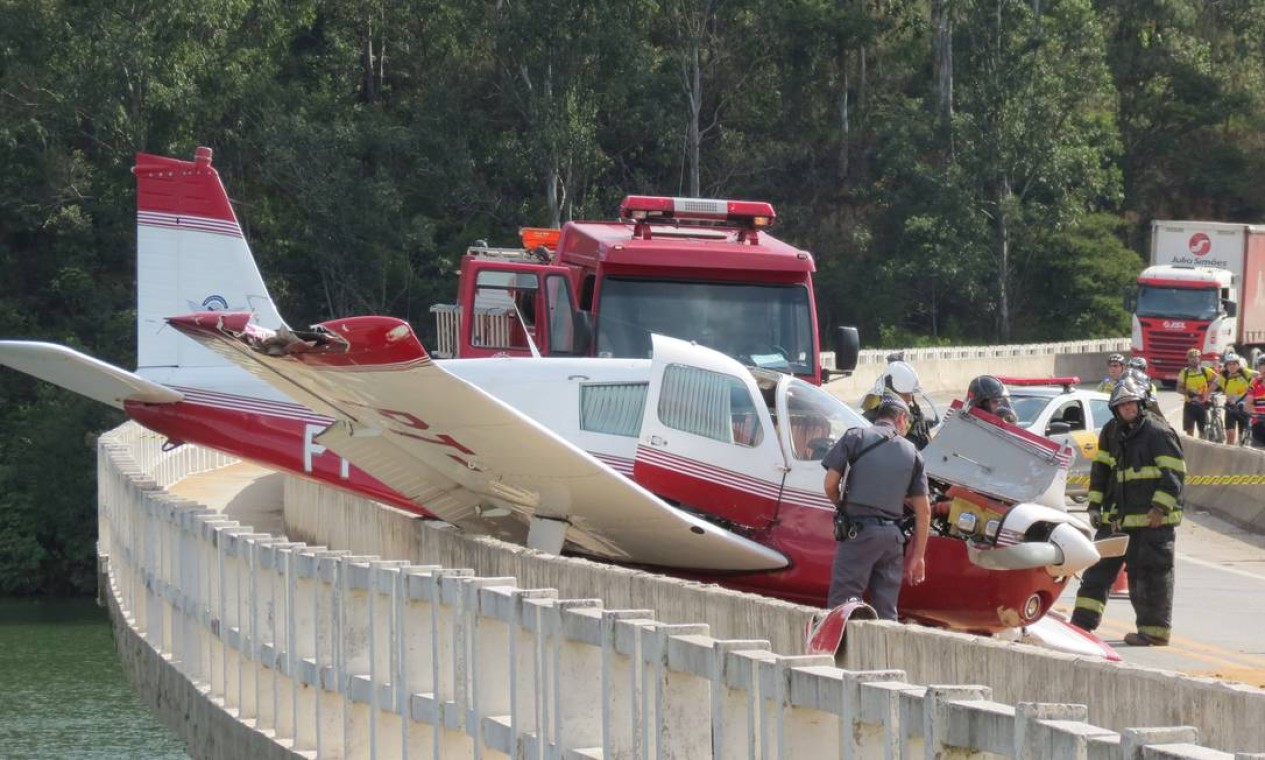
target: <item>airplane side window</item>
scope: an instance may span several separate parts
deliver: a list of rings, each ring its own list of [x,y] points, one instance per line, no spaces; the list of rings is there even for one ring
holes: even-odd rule
[[[657,412],[660,420],[668,427],[722,442],[751,447],[759,445],[763,437],[763,431],[755,404],[746,386],[738,378],[721,373],[680,365],[671,365],[665,369]]]
[[[635,438],[639,435],[648,391],[648,383],[632,383],[583,384],[580,390],[580,430]]]

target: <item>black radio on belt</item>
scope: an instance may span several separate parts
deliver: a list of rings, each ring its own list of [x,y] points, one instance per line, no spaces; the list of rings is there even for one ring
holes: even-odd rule
[[[842,501],[836,507],[833,521],[834,535],[836,542],[842,542],[847,540],[856,538],[859,531],[859,525],[851,520],[846,513]]]

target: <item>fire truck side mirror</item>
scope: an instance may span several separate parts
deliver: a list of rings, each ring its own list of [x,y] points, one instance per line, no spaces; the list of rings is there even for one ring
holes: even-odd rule
[[[850,372],[855,369],[859,358],[859,334],[857,328],[852,326],[837,326],[836,331],[835,349],[836,353],[836,369],[843,372]]]
[[[1131,286],[1125,286],[1123,293],[1123,307],[1128,314],[1134,314],[1137,301],[1137,289]]]
[[[1228,317],[1235,317],[1237,314],[1237,303],[1231,300],[1226,299],[1221,301],[1223,310]]]

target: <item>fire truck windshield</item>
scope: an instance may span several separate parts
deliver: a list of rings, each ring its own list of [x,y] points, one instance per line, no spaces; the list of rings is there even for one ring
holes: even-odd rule
[[[1164,317],[1206,320],[1213,320],[1218,316],[1220,307],[1218,298],[1219,292],[1217,288],[1206,288],[1198,289],[1141,285],[1136,311],[1139,316]]]
[[[601,286],[596,341],[597,356],[622,358],[650,356],[652,332],[695,342],[724,352],[747,365],[806,375],[815,374],[816,366],[809,292],[803,284],[773,285],[743,283],[689,282],[607,277]]]

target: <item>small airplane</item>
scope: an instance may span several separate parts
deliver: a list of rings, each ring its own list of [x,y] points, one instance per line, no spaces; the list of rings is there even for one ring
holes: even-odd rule
[[[772,369],[748,367],[717,351],[656,334],[650,359],[562,358],[432,359],[407,321],[379,316],[334,319],[300,331],[285,325],[264,285],[207,148],[198,148],[193,161],[138,154],[138,369],[134,374],[59,345],[0,340],[0,363],[114,406],[175,444],[193,443],[330,484],[460,528],[555,553],[565,552],[657,570],[820,607],[825,599],[835,545],[820,459],[842,431],[868,422],[828,391]],[[1107,555],[1124,551],[1117,541],[1093,542],[1088,529],[1060,509],[1070,449],[959,403],[924,454],[938,494],[928,550],[926,583],[902,589],[901,614],[909,620],[971,632],[994,633],[1022,628],[1062,648],[1116,658],[1107,644],[1046,615],[1070,577]]]

